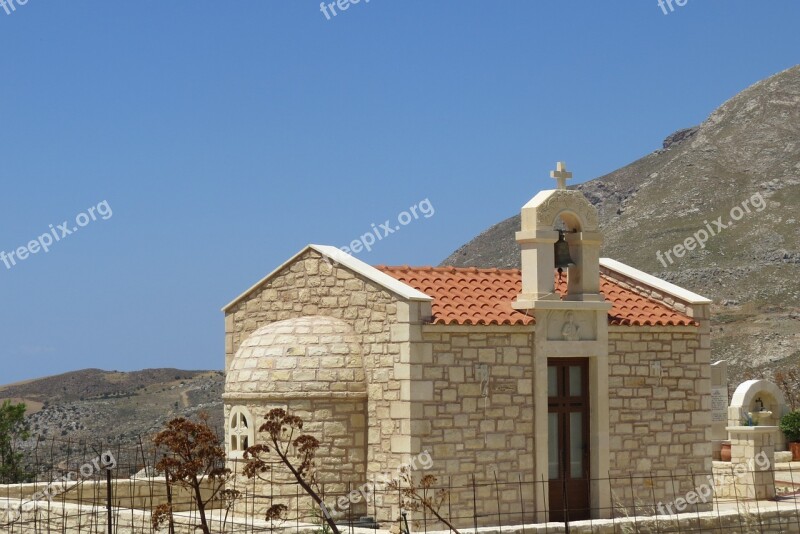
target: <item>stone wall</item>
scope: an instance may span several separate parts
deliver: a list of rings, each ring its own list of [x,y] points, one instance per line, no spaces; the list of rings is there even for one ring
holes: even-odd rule
[[[49,504],[45,501],[33,506],[23,508],[13,522],[0,524],[0,532],[12,534],[39,534],[43,533],[76,534],[108,534],[107,525],[108,517],[103,502],[91,504],[59,503]],[[235,517],[219,509],[206,511],[206,518],[211,531],[216,534],[248,534],[270,531],[273,524],[251,518]],[[141,534],[168,533],[169,529],[166,525],[157,531],[152,525],[151,511],[120,508],[115,506],[112,511],[113,532],[121,534]],[[200,531],[197,527],[200,523],[199,515],[195,512],[175,512],[174,517],[174,533],[179,534],[195,534]],[[318,531],[319,527],[315,525],[305,525],[304,531],[310,534]],[[6,504],[12,505],[19,504],[12,501]]]
[[[732,497],[750,500],[762,500],[773,499],[776,494],[775,455],[774,431],[777,427],[761,426],[733,426],[728,428],[731,439],[731,462],[713,461],[715,487],[718,495],[722,497]],[[791,470],[788,478],[791,479]]]
[[[41,482],[0,486],[0,500],[5,501],[19,499],[28,502],[38,494],[49,491],[53,496],[53,501],[59,507],[61,502],[72,503],[105,503],[107,496],[107,481],[91,481],[87,480],[61,485],[57,483],[49,484]],[[113,502],[115,506],[149,511],[159,505],[167,503],[167,492],[164,477],[143,477],[128,479],[112,479]],[[194,508],[193,494],[190,490],[176,485],[172,487],[173,506],[176,511],[184,511]],[[214,486],[207,481],[202,481],[201,494],[205,500],[210,496]],[[42,503],[47,503],[46,498],[42,497]]]
[[[704,478],[711,473],[710,350],[701,343],[701,330],[694,327],[609,327],[610,477],[621,477],[611,485],[616,503],[628,506],[633,502],[628,478],[631,473],[640,478],[633,484],[646,492],[641,498],[644,502],[661,501],[669,503],[707,482]]]
[[[731,510],[685,514],[678,516],[641,517],[585,521],[571,523],[568,531],[564,524],[532,524],[485,528],[481,529],[481,534],[561,534],[567,532],[574,534],[615,534],[633,532],[644,534],[670,532],[752,532],[762,534],[800,534],[800,515],[794,505],[778,506],[774,504],[758,507],[751,503],[739,511]],[[106,534],[106,510],[95,507],[67,504],[63,506],[43,508],[23,513],[20,522],[11,527],[4,527],[14,534],[37,534],[43,532],[57,532],[65,534]],[[220,534],[248,534],[267,531],[271,525],[255,520],[229,517],[225,522],[220,514],[212,514],[211,531]],[[131,534],[151,534],[155,531],[150,528],[150,513],[138,511],[114,510],[115,531]],[[176,534],[195,534],[197,518],[186,514],[177,514],[175,529]],[[278,533],[313,534],[319,532],[321,526],[305,524],[286,524],[273,530]],[[381,530],[352,529],[352,534],[390,534],[396,531],[385,528],[393,525],[386,525]],[[427,530],[428,534],[449,534],[429,522]],[[469,514],[469,510],[459,509],[458,514]],[[158,532],[168,532],[164,529]]]
[[[226,310],[225,325],[226,369],[242,342],[259,327],[278,321],[312,315],[330,316],[351,324],[362,348],[369,398],[366,408],[367,447],[366,462],[370,473],[393,473],[411,450],[407,437],[409,433],[407,412],[397,410],[403,384],[409,384],[408,361],[411,353],[409,332],[414,323],[420,323],[424,314],[419,309],[427,304],[429,316],[430,303],[404,302],[381,286],[344,267],[328,261],[314,250],[308,250],[282,268],[264,283],[254,288],[240,301]],[[397,511],[396,504],[391,514]],[[404,440],[405,446],[398,446]]]
[[[533,328],[501,326],[440,326],[430,325],[423,328],[423,341],[432,344],[432,360],[420,368],[421,380],[433,382],[433,399],[420,402],[422,417],[413,422],[423,448],[429,450],[434,463],[430,472],[439,478],[439,484],[462,488],[451,490],[450,501],[456,507],[473,509],[472,476],[477,482],[477,511],[481,518],[479,525],[496,523],[498,510],[505,524],[521,521],[520,490],[532,518],[534,447],[532,379],[533,367]],[[473,522],[471,518],[458,523],[462,527],[471,527]]]
[[[289,402],[290,411],[304,420],[303,431],[315,437],[320,441],[315,470],[317,482],[324,486],[327,505],[332,511],[339,497],[343,496],[366,480],[366,405],[363,399],[350,400],[340,399],[331,400],[297,399]],[[261,476],[272,483],[254,485],[252,480],[242,474],[244,460],[231,460],[228,466],[238,475],[229,487],[243,492],[244,496],[235,507],[237,512],[252,514],[257,518],[263,518],[266,511],[272,504],[286,504],[289,508],[288,519],[293,520],[308,514],[314,504],[295,483],[295,479],[283,465],[278,464]],[[267,412],[276,407],[286,408],[287,405],[248,402],[247,406],[255,421],[263,421]],[[354,513],[364,515],[366,508],[363,502],[354,508]],[[256,434],[256,443],[265,443],[264,437]],[[268,454],[263,457],[269,460],[278,459],[274,454]],[[295,505],[299,490],[300,506]],[[226,404],[226,419],[231,408]]]
[[[621,518],[574,522],[567,529],[563,523],[533,524],[486,528],[481,530],[480,534],[620,534],[634,533],[639,534],[728,532],[754,534],[800,534],[800,512],[792,505],[778,508],[772,503],[765,503],[759,508],[753,502],[742,506],[740,510],[729,510],[667,516],[649,517],[625,517]],[[446,531],[427,529],[428,534],[450,534]],[[382,534],[380,530],[373,534]]]

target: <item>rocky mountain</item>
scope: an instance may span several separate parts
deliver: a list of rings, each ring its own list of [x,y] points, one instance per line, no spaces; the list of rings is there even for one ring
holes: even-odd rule
[[[664,140],[660,149],[612,173],[576,186],[598,208],[605,239],[603,254],[714,299],[713,358],[730,360],[734,379],[765,370],[800,360],[800,66],[796,66],[751,86],[716,109],[702,125],[678,131]],[[441,265],[509,268],[519,266],[519,250],[513,235],[521,227],[518,214],[493,226],[449,256]],[[691,236],[704,243],[689,250],[673,250]]]

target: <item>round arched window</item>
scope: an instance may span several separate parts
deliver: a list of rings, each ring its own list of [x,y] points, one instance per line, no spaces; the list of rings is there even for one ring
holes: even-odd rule
[[[254,437],[253,418],[249,411],[244,407],[238,406],[231,409],[229,417],[229,437],[228,441],[229,453],[231,457],[241,458],[245,450],[254,444]]]

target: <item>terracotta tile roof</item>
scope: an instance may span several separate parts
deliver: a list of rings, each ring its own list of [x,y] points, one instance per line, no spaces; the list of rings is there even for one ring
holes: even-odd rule
[[[475,268],[386,266],[380,265],[377,269],[434,298],[432,306],[434,324],[456,325],[526,325],[535,323],[534,318],[512,308],[512,304],[521,290],[521,271],[517,269],[479,269]],[[601,293],[614,305],[608,314],[609,325],[673,326],[698,325],[693,319],[665,305],[617,285],[614,281],[601,275]],[[566,291],[566,275],[555,287],[562,296]]]

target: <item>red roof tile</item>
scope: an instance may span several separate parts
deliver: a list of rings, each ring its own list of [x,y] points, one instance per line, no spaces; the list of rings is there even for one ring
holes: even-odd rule
[[[512,304],[521,290],[521,271],[517,269],[490,269],[439,267],[381,266],[375,267],[383,272],[432,297],[433,323],[449,325],[527,325],[535,322],[533,317],[512,308]],[[661,303],[638,294],[621,286],[601,275],[601,292],[613,306],[608,315],[610,325],[697,326],[694,320]],[[566,291],[566,275],[555,287],[562,296]]]

